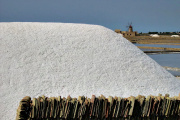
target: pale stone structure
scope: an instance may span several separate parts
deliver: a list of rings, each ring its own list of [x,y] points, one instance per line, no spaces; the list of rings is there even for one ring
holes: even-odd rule
[[[133,28],[130,24],[128,31],[121,31],[120,29],[116,29],[115,32],[121,34],[125,37],[132,37],[137,35],[138,34],[137,31],[134,31],[133,33]]]

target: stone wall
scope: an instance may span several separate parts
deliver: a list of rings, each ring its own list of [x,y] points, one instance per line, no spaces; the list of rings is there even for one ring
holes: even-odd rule
[[[167,94],[164,96],[161,95],[157,96],[149,96],[147,97],[139,95],[140,96],[134,97],[132,96],[128,98],[114,97],[105,98],[103,95],[96,97],[93,95],[91,99],[81,96],[77,99],[78,98],[71,98],[69,95],[67,98],[57,97],[53,97],[49,98],[44,96],[38,98],[34,98],[26,97],[21,100],[19,107],[17,111],[17,115],[16,120],[40,120],[38,119],[47,120],[75,119],[84,120],[88,120],[92,119],[101,120],[109,119],[110,120],[129,119],[140,120],[145,119],[152,120],[159,119],[157,120],[170,119],[176,120],[180,119],[180,95],[175,97],[171,97]]]

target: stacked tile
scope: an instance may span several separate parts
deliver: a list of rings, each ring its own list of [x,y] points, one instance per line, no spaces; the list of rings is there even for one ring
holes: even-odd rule
[[[26,120],[31,117],[28,115],[30,114],[31,108],[31,98],[28,96],[25,97],[20,101],[18,109],[17,108],[16,120]]]
[[[27,119],[31,120],[44,119],[44,120],[51,119],[78,119],[82,120],[93,119],[118,119],[122,118],[131,119],[140,119],[144,118],[153,119],[163,119],[167,118],[176,119],[180,118],[180,95],[177,97],[172,97],[171,99],[167,93],[165,96],[160,95],[158,96],[151,96],[145,97],[140,95],[136,97],[130,96],[132,97],[127,98],[115,97],[114,98],[110,96],[111,97],[106,98],[102,95],[98,97],[96,97],[93,95],[91,99],[80,95],[78,99],[74,98],[72,98],[69,96],[66,98],[57,97],[53,97],[49,98],[44,96],[37,98],[33,98],[32,102],[30,97],[25,97],[20,103],[20,107],[18,108],[17,119],[18,120],[27,120]]]

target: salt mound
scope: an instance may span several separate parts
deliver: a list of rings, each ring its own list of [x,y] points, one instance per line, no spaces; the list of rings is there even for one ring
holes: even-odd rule
[[[102,94],[106,96],[119,96],[123,97],[136,96],[139,94],[147,96],[148,95],[158,95],[158,93],[164,94],[168,93],[172,96],[178,95],[180,91],[180,82],[163,68],[127,40],[120,35],[104,27],[95,25],[72,24],[56,23],[0,23],[0,61],[1,65],[0,72],[1,79],[0,80],[0,93],[1,97],[0,102],[0,115],[1,119],[6,120],[15,119],[15,114],[20,100],[25,96],[37,97],[42,95],[51,96],[58,96],[60,95],[66,97],[70,94],[73,98],[82,95],[90,97],[94,94],[94,95],[98,96]]]

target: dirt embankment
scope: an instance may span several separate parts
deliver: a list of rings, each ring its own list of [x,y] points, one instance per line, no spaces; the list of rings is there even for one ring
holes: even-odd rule
[[[166,35],[161,35],[158,37],[144,36],[140,36],[128,37],[124,37],[127,39],[132,42],[142,44],[167,44],[180,45],[180,37],[177,38]]]
[[[163,67],[168,70],[176,71],[180,72],[180,68],[175,67],[171,67],[165,66]]]

